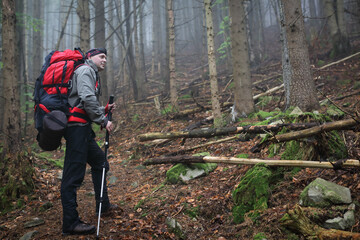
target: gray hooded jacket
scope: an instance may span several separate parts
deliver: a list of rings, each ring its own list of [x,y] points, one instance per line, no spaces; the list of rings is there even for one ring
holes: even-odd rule
[[[70,93],[68,99],[68,101],[71,107],[77,107],[86,111],[87,114],[91,121],[99,124],[106,125],[107,121],[105,114],[105,109],[102,105],[101,107],[98,99],[100,94],[99,86],[96,86],[98,75],[98,69],[96,65],[90,60],[86,60],[84,65],[81,66],[76,69],[73,76],[71,80],[72,81],[70,89],[69,88]],[[69,126],[78,125],[86,125],[83,123],[69,123]]]

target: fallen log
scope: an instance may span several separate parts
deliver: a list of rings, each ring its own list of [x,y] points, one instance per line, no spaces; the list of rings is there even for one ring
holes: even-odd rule
[[[165,155],[167,156],[172,156],[180,154],[184,154],[186,152],[190,151],[203,147],[211,145],[225,142],[235,140],[243,140],[243,142],[246,138],[246,135],[242,134],[243,135],[237,135],[229,137],[214,141],[207,142],[203,144],[198,145],[185,149],[181,149],[175,152],[172,152]]]
[[[216,128],[210,129],[197,129],[189,131],[178,131],[165,133],[157,132],[147,133],[138,135],[139,141],[145,141],[157,139],[164,139],[187,138],[192,138],[211,137],[230,134],[247,133],[252,133],[256,134],[261,133],[276,132],[282,130],[283,127],[286,127],[291,130],[299,130],[304,129],[318,125],[319,124],[314,122],[312,123],[287,123],[272,125],[265,125],[251,126],[251,125],[239,127]]]
[[[182,155],[180,156],[169,156],[149,159],[144,162],[143,165],[168,164],[182,163],[186,164],[193,163],[221,163],[226,164],[249,165],[255,165],[259,163],[263,163],[268,166],[281,167],[293,167],[314,168],[333,169],[335,164],[337,170],[342,163],[341,168],[346,167],[360,167],[360,163],[359,160],[351,159],[342,160],[338,162],[333,163],[327,162],[309,161],[301,160],[278,160],[254,159],[227,157],[201,156],[196,156]]]
[[[299,131],[286,133],[274,136],[268,139],[268,141],[277,142],[282,142],[304,138],[319,134],[319,133],[336,130],[343,130],[350,129],[360,123],[353,119],[345,119],[347,120],[343,120],[332,122],[328,122],[323,124],[319,126],[312,127],[308,129],[301,130]]]
[[[295,205],[295,208],[288,210],[286,215],[281,219],[283,226],[293,231],[302,235],[307,239],[333,240],[342,239],[360,239],[360,233],[346,231],[334,229],[325,229],[314,223],[307,217],[305,215],[302,209],[299,205]]]

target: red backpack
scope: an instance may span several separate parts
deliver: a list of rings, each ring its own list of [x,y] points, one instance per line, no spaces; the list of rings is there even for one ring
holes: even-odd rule
[[[36,79],[34,93],[35,126],[39,133],[37,137],[40,147],[49,151],[54,150],[60,146],[63,133],[66,127],[68,117],[78,118],[78,114],[82,115],[86,114],[80,109],[70,109],[68,102],[68,90],[71,86],[71,79],[76,68],[83,64],[85,60],[85,56],[79,47],[72,50],[68,49],[63,51],[53,51],[46,56],[44,65],[42,67],[40,76]],[[79,121],[86,122],[85,118]]]

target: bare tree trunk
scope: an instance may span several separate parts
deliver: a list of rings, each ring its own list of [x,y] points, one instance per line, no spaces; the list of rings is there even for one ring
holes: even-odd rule
[[[142,32],[142,22],[141,24],[142,19],[141,16],[144,3],[144,0],[140,0],[139,4],[141,4],[140,10],[136,11],[137,7],[136,2],[136,0],[133,0],[134,22],[134,36],[135,36],[134,40],[135,48],[136,70],[136,83],[137,81],[139,99],[144,99],[146,96],[146,90],[147,88],[145,80],[144,63],[143,64],[144,59],[142,55],[142,48],[141,43],[142,45],[141,38],[140,40],[138,39],[142,37],[141,30]],[[140,36],[139,38],[139,34],[140,32]]]
[[[3,145],[3,157],[7,152],[15,153],[21,150],[21,144],[20,102],[19,81],[19,72],[16,54],[16,44],[17,46],[16,32],[15,0],[4,0],[2,3],[2,39],[3,43],[2,48],[2,61],[4,65],[2,74],[4,94],[4,111],[2,116],[4,120],[2,141]]]
[[[21,142],[20,101],[18,65],[16,61],[16,50],[17,46],[16,35],[16,25],[15,0],[2,0],[2,56],[2,60],[4,65],[2,77],[3,81],[4,97],[4,110],[3,115],[4,121],[2,139],[3,149],[1,154],[0,175],[0,183],[2,187],[2,200],[0,204],[1,209],[11,206],[11,202],[16,200],[20,195],[31,190],[28,185],[32,186],[32,168],[29,161],[21,155],[22,146]]]
[[[130,13],[130,5],[129,0],[125,0],[124,2],[125,4],[124,5],[125,11],[124,11],[126,19],[126,38],[127,52],[126,50],[129,74],[130,80],[132,84],[133,92],[134,97],[135,101],[139,100],[137,83],[135,78],[136,66],[133,53],[133,46],[132,42],[131,33],[130,18],[128,17]]]
[[[141,73],[142,65],[140,55],[139,37],[138,30],[138,26],[139,20],[138,22],[139,15],[142,13],[139,11],[137,11],[137,3],[136,5],[137,0],[133,0],[133,11],[134,35],[135,56],[135,60],[136,66],[137,71],[135,71],[135,79],[137,83],[138,91],[138,98],[140,99],[144,99],[145,97],[146,85],[145,86],[144,75],[142,71]]]
[[[120,61],[119,66],[119,68],[117,76],[118,81],[122,81],[123,83],[124,84],[120,84],[124,86],[123,99],[129,99],[130,87],[129,78],[127,75],[126,68],[124,63],[126,63],[124,61]],[[114,1],[115,6],[118,20],[119,23],[123,22],[122,5],[119,6],[118,2]],[[125,43],[124,43],[120,45],[119,58],[120,59],[124,59],[126,58],[126,54]],[[124,36],[122,28],[120,26],[119,31],[121,36],[123,36],[123,42],[125,42],[125,36]],[[114,81],[115,85],[116,81]]]
[[[250,74],[250,66],[248,52],[248,46],[246,30],[244,4],[243,6],[243,1],[235,0],[229,0],[230,10],[230,15],[232,20],[231,25],[231,48],[233,68],[233,72],[235,87],[234,97],[235,99],[234,106],[235,104],[235,111],[241,115],[239,116],[246,116],[250,113],[254,111],[254,103],[252,93],[252,84]]]
[[[170,55],[170,42],[169,38],[170,32],[169,34],[170,29],[168,3],[168,1],[166,1],[166,19],[165,23],[166,27],[166,39],[165,43],[166,47],[165,62],[165,64],[163,68],[163,77],[165,84],[164,83],[163,93],[165,94],[170,93],[171,95],[170,88],[170,59],[169,61]],[[174,35],[175,33],[175,28],[174,30]]]
[[[24,68],[21,73],[23,80],[20,84],[20,94],[26,95],[25,96],[23,100],[25,102],[21,103],[22,99],[20,96],[20,104],[24,106],[25,106],[25,118],[24,116],[25,121],[23,123],[23,136],[26,137],[27,135],[27,130],[29,111],[29,91],[28,87],[29,85],[29,50],[30,38],[26,33],[26,28],[21,28],[23,29],[20,29],[21,34],[20,38],[22,38],[22,46],[20,45],[19,57],[19,61],[21,61]],[[27,9],[27,1],[20,1],[20,3],[24,5],[24,9],[25,9],[24,13],[26,13]],[[27,23],[25,21],[25,27]]]
[[[217,76],[214,41],[214,34],[212,18],[211,1],[209,0],[205,0],[204,3],[206,15],[207,36],[208,52],[209,69],[210,75],[211,98],[212,104],[212,109],[214,117],[214,127],[220,127],[223,125],[223,121],[221,113],[221,109],[219,99]]]
[[[77,13],[79,17],[80,23],[80,48],[85,52],[90,49],[90,15],[89,4],[89,0],[78,0]]]
[[[55,47],[56,50],[59,50],[60,46],[60,44],[64,35],[65,31],[65,30],[67,23],[72,7],[74,0],[72,0],[67,13],[62,26],[61,29],[60,35],[58,39],[57,43]]]
[[[315,84],[310,71],[310,62],[304,30],[304,24],[301,6],[301,2],[297,0],[283,0],[281,1],[284,12],[285,24],[281,27],[285,27],[286,33],[287,43],[289,51],[290,77],[290,83],[283,83],[289,86],[290,96],[290,104],[286,104],[292,106],[297,106],[304,111],[311,111],[320,107],[317,98],[315,88]]]
[[[43,45],[42,36],[40,29],[36,29],[33,33],[32,46],[33,51],[33,55],[31,59],[32,65],[32,73],[29,78],[35,81],[39,74],[40,67],[42,66],[42,49]],[[43,19],[43,15],[42,12],[43,4],[42,6],[43,0],[38,0],[40,1],[35,1],[34,6],[34,18],[41,19]]]
[[[285,26],[286,26],[284,10],[281,0],[277,0],[276,4],[274,7],[275,10],[278,5],[279,9],[280,29],[280,38],[282,49],[282,60],[283,78],[285,93],[285,107],[286,109],[290,107],[290,98],[291,94],[290,93],[291,71],[291,67],[289,59],[289,51],[287,35]]]
[[[159,48],[160,46],[160,36],[161,38],[160,31],[160,1],[156,0],[152,0],[153,17],[152,40],[152,61],[151,76],[154,76],[155,72],[155,68],[157,68],[157,72],[160,72],[159,56],[160,52]]]
[[[337,0],[336,2],[337,16],[337,20],[339,28],[341,35],[341,43],[343,47],[343,50],[345,54],[349,54],[351,49],[351,47],[347,31],[345,19],[344,4],[344,0]]]
[[[107,62],[106,71],[107,78],[108,92],[109,96],[114,95],[116,91],[115,92],[116,88],[114,86],[114,61],[115,63],[114,53],[113,49],[115,49],[114,42],[115,40],[113,36],[106,41],[106,48],[110,51],[107,51]],[[108,15],[108,20],[112,25],[114,22],[114,8],[112,0],[109,4],[109,8],[111,9]]]
[[[105,47],[105,16],[104,1],[102,0],[95,0],[95,46],[96,48]],[[107,80],[106,71],[103,71],[99,73],[101,81],[101,95],[100,99],[102,103],[102,104],[106,104],[109,98],[108,87]],[[111,51],[110,48],[109,51]]]
[[[173,0],[167,0],[168,21],[169,29],[168,31],[169,33],[168,39],[169,43],[169,63],[170,83],[170,97],[172,106],[174,110],[178,110],[178,97],[176,83],[175,62],[175,40],[174,21]]]
[[[334,54],[337,55],[341,55],[349,53],[350,49],[350,44],[348,39],[344,22],[344,13],[343,0],[325,0],[325,13],[328,23],[330,34],[330,38],[332,42]]]
[[[145,63],[144,37],[145,37],[144,32],[144,8],[145,2],[144,0],[140,0],[142,1],[140,11],[140,67],[139,71],[141,72],[142,81],[146,84],[147,80],[146,70]]]

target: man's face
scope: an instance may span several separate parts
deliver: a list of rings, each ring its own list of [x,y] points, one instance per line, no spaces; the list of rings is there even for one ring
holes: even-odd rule
[[[90,58],[98,68],[98,71],[100,71],[104,70],[105,66],[106,66],[107,58],[106,54],[102,53],[100,54],[96,54],[98,55],[93,56]]]

